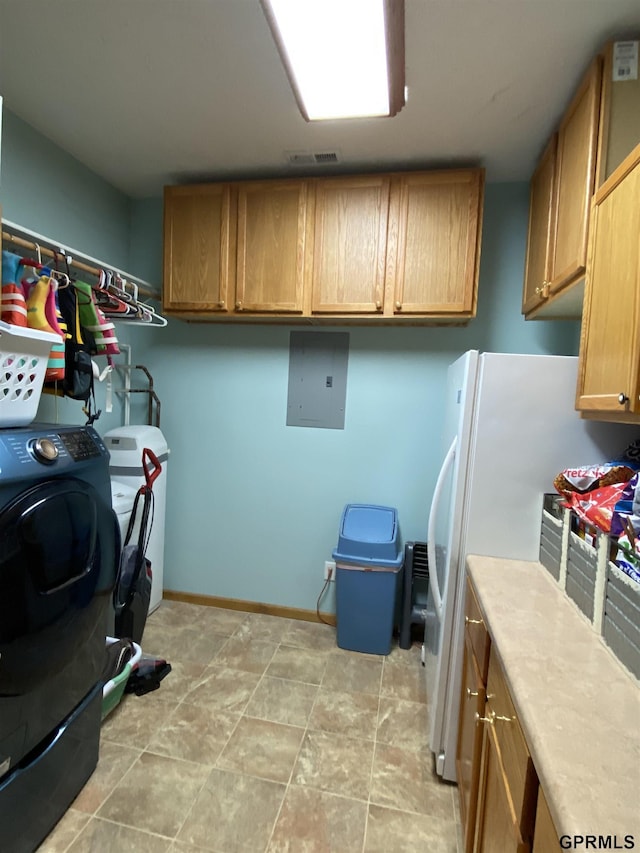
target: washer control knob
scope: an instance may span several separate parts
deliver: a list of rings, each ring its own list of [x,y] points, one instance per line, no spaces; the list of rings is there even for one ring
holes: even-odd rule
[[[33,442],[32,449],[34,455],[37,460],[43,463],[52,463],[58,456],[58,449],[54,443],[54,442],[47,438],[38,438]]]

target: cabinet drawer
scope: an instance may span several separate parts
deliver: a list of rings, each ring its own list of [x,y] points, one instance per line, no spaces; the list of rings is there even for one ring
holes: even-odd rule
[[[466,587],[465,629],[470,642],[482,680],[486,684],[489,661],[490,639],[481,611],[469,580],[467,578]]]
[[[487,687],[487,700],[486,717],[491,718],[503,764],[509,790],[522,836],[526,839],[530,832],[534,817],[531,805],[535,800],[536,775],[531,758],[500,664],[493,653],[490,657]]]

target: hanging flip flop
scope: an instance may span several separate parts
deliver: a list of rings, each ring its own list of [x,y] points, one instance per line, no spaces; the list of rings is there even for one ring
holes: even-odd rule
[[[90,285],[77,280],[74,285],[78,293],[78,300],[80,319],[83,329],[94,338],[96,354],[101,355],[116,355],[120,353],[113,323],[107,321],[98,304],[94,290]]]

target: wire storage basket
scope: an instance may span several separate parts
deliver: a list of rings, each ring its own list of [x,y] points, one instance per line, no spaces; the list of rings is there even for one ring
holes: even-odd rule
[[[36,415],[52,344],[61,342],[57,334],[16,326],[0,320],[0,427],[14,427],[26,425],[32,422]]]

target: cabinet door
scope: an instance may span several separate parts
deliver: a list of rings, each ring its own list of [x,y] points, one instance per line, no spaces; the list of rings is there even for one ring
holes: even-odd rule
[[[580,350],[580,362],[576,408],[601,413],[624,420],[640,412],[640,150],[640,144],[599,190],[594,200]]]
[[[456,771],[460,804],[461,818],[465,840],[465,851],[472,851],[480,768],[480,759],[482,736],[482,729],[476,720],[483,715],[485,699],[485,686],[474,657],[470,639],[466,635],[463,658],[462,689],[461,693],[456,761]]]
[[[552,225],[555,220],[555,209],[554,182],[558,134],[554,134],[548,144],[531,179],[528,236],[525,269],[522,312],[526,316],[546,300],[549,290],[550,264],[553,247]]]
[[[485,723],[482,744],[482,756],[480,786],[475,841],[473,849],[474,853],[527,853],[528,847],[521,838],[509,793],[493,725]]]
[[[451,170],[446,172],[420,173],[399,176],[394,180],[389,228],[387,274],[388,290],[393,300],[393,314],[460,314],[471,317],[475,316],[484,176],[483,170]]]
[[[233,289],[235,262],[235,218],[232,226],[232,202],[230,186],[225,184],[167,187],[164,194],[164,263],[163,308],[190,311],[224,312],[228,310],[228,298]]]
[[[552,294],[581,277],[586,267],[587,240],[590,206],[595,183],[596,152],[601,80],[602,58],[598,57],[591,66],[575,96],[559,128],[558,139],[556,194],[555,235],[552,257],[550,290]]]
[[[303,306],[303,287],[307,268],[306,253],[308,246],[308,183],[301,181],[243,183],[238,185],[238,245],[237,256],[236,311],[258,312],[301,313]]]
[[[316,182],[316,198],[312,296],[312,313],[381,313],[383,309],[383,297],[390,181],[388,176],[375,175],[367,177],[321,179]]]
[[[535,853],[558,853],[561,849],[558,834],[552,819],[546,799],[541,788],[539,790],[535,822],[535,827],[532,852]]]

